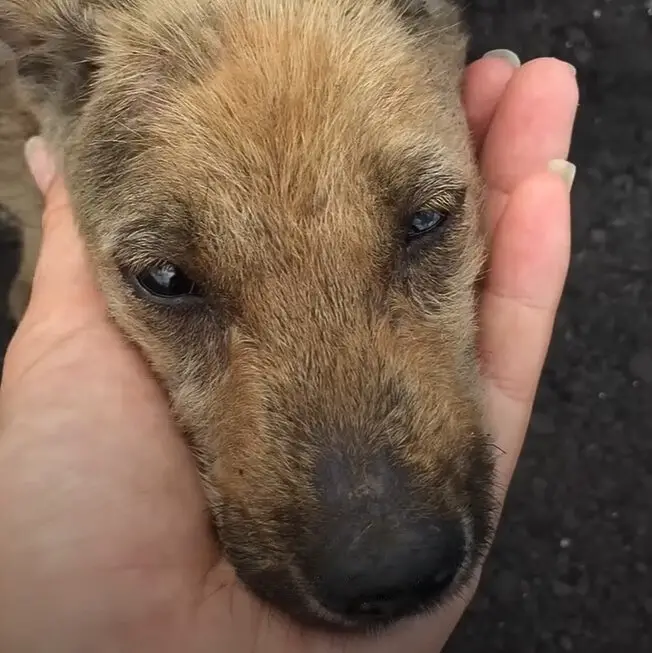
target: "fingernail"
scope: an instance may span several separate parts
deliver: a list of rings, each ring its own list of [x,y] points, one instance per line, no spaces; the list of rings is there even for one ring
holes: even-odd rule
[[[549,162],[548,169],[562,178],[570,191],[572,188],[576,174],[577,169],[575,165],[563,159],[554,159]]]
[[[502,59],[506,61],[514,68],[518,68],[522,65],[518,55],[512,51],[507,49],[496,49],[490,51],[485,54],[483,58],[495,58]]]
[[[46,144],[42,137],[37,136],[29,139],[25,145],[25,155],[29,169],[37,185],[42,193],[45,194],[50,186],[55,175],[55,168],[52,159],[47,150]]]
[[[575,66],[567,62],[566,62],[569,68],[574,76],[577,76],[577,70]]]

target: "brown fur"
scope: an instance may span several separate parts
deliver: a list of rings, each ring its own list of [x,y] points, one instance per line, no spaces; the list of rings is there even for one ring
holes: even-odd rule
[[[15,49],[28,98],[65,172],[77,218],[115,322],[140,348],[169,393],[171,406],[196,455],[220,540],[245,581],[261,595],[300,618],[316,616],[346,628],[318,607],[300,566],[323,537],[319,494],[314,473],[325,456],[340,455],[361,468],[381,450],[408,470],[413,496],[423,496],[423,510],[461,517],[471,538],[462,583],[484,544],[489,526],[492,463],[483,425],[475,349],[475,284],[483,252],[478,216],[481,189],[458,92],[466,45],[457,12],[445,0],[48,0],[2,0],[0,34]],[[203,287],[206,299],[174,308],[156,305],[135,292],[128,276],[160,261],[175,261]],[[422,207],[450,209],[453,215],[438,238],[406,248],[402,243],[406,216]],[[283,586],[275,593],[257,582],[264,577]]]

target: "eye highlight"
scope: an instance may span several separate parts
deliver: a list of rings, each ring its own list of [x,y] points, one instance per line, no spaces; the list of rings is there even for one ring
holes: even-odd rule
[[[426,235],[434,232],[444,225],[449,216],[448,212],[441,210],[421,210],[412,214],[409,219],[406,239],[408,244]]]
[[[140,295],[147,299],[151,299],[159,303],[172,304],[192,298],[197,298],[201,296],[201,292],[197,284],[190,278],[177,266],[168,262],[149,267],[132,277],[134,286]]]

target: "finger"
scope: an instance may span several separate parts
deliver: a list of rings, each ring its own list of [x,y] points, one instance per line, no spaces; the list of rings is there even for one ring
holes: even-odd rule
[[[483,173],[490,186],[508,192],[514,189],[518,183],[533,174],[544,171],[549,159],[567,159],[578,102],[578,88],[575,74],[569,64],[555,59],[537,59],[523,65],[513,76],[498,106],[484,145],[482,156]]]
[[[504,211],[509,195],[521,181],[535,174],[545,172],[551,160],[567,158],[569,151],[578,103],[578,89],[576,77],[571,66],[557,59],[538,59],[525,64],[513,75],[499,103],[484,141],[480,162],[483,176],[488,186],[486,215],[488,232],[492,231],[498,218]]]
[[[515,190],[497,227],[492,249],[489,273],[481,304],[481,358],[487,386],[487,414],[490,426],[500,448],[506,452],[499,466],[499,476],[505,488],[510,478],[521,447],[551,336],[556,313],[568,270],[570,255],[570,205],[568,184],[562,177],[551,172],[537,175],[525,181]]]
[[[71,324],[87,318],[90,313],[97,312],[102,306],[101,298],[95,287],[85,249],[76,227],[66,190],[61,176],[56,175],[51,155],[47,151],[41,138],[30,140],[26,148],[26,155],[34,177],[45,198],[45,207],[42,219],[42,239],[33,282],[31,299],[25,318],[28,323],[36,317],[40,320],[46,315],[66,313],[65,324]]]
[[[462,95],[468,122],[476,147],[480,150],[499,102],[510,80],[520,65],[518,58],[515,54],[504,50],[488,52],[482,59],[478,60],[467,66],[464,77]]]
[[[570,205],[568,184],[558,175],[550,172],[533,176],[521,184],[512,195],[495,233],[490,260],[490,267],[482,298],[481,315],[482,334],[481,349],[484,373],[487,379],[513,400],[526,404],[531,399],[535,391],[542,361],[547,349],[550,333],[568,269],[570,254]]]

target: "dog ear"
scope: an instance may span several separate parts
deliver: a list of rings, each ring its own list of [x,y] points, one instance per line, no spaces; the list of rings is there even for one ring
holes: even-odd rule
[[[13,51],[17,71],[30,101],[57,113],[70,116],[78,111],[88,99],[98,66],[99,50],[95,17],[97,4],[84,0],[0,0],[0,39]]]

